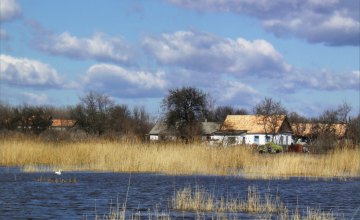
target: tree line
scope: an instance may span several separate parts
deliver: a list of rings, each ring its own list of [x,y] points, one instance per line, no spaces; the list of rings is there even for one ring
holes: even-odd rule
[[[126,105],[116,104],[107,95],[92,91],[79,98],[78,104],[64,108],[59,108],[51,106],[32,106],[28,105],[12,106],[0,103],[0,130],[15,130],[38,135],[42,134],[51,125],[52,119],[56,118],[76,120],[76,128],[91,136],[103,136],[134,137],[143,140],[154,124],[154,122],[144,107],[135,107],[132,109]],[[290,123],[320,123],[328,125],[327,129],[322,127],[322,135],[331,135],[332,129],[331,125],[338,123],[342,123],[347,125],[347,133],[348,137],[358,144],[360,141],[360,114],[350,117],[351,106],[345,102],[334,109],[327,109],[317,117],[309,118],[302,116],[296,112],[287,110],[281,102],[267,97],[253,107],[250,111],[243,109],[230,106],[220,106],[214,107],[214,102],[210,95],[194,87],[179,87],[181,88],[170,89],[164,98],[161,105],[162,109],[161,121],[165,121],[167,126],[176,129],[180,137],[187,142],[192,140],[201,134],[200,123],[204,121],[223,122],[227,115],[235,114],[239,115],[252,114],[264,115],[264,124],[276,123],[278,115],[287,115]],[[333,140],[325,136],[323,140]]]

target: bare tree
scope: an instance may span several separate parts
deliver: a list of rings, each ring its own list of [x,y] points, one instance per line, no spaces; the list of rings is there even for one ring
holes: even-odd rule
[[[198,135],[200,130],[199,127],[201,121],[205,119],[208,113],[209,104],[208,95],[200,90],[193,87],[184,87],[180,88],[169,90],[168,95],[164,98],[163,103],[163,109],[165,114],[166,122],[169,127],[174,127],[179,133],[181,137],[188,141],[194,138],[194,136]]]
[[[86,95],[80,98],[80,102],[72,111],[72,117],[77,121],[77,125],[84,130],[89,133],[100,135],[104,133],[108,128],[107,120],[109,115],[109,111],[113,105],[113,101],[107,95],[91,91]]]
[[[133,123],[132,121],[133,132],[139,139],[144,141],[145,140],[145,136],[149,131],[152,126],[151,122],[150,121],[150,117],[148,113],[146,111],[144,107],[134,107],[133,112]]]
[[[360,144],[360,113],[358,113],[358,115],[354,117],[351,117],[349,121],[348,126],[347,137],[351,140],[352,140],[354,146]]]
[[[36,134],[39,134],[45,130],[51,125],[52,113],[50,109],[45,107],[37,106],[33,106],[23,105],[25,106],[15,107],[14,111],[11,124],[19,128],[24,132],[28,133],[28,132]]]
[[[131,113],[129,109],[126,105],[115,105],[109,109],[108,125],[109,125],[110,130],[123,135],[126,135],[130,133],[132,129],[132,124],[131,126],[132,120]]]
[[[337,119],[339,122],[346,123],[348,119],[349,114],[351,111],[352,107],[346,102],[344,102],[340,105],[339,105],[336,111],[337,111]]]
[[[0,130],[11,130],[13,127],[12,122],[13,114],[13,110],[9,105],[3,104],[1,101],[0,103]]]
[[[259,116],[259,118],[264,127],[265,135],[268,136],[268,134],[272,134],[272,141],[274,141],[274,137],[276,133],[276,130],[279,125],[279,122],[287,112],[285,108],[282,105],[280,101],[275,101],[271,98],[265,98],[265,99],[254,107],[254,113]]]
[[[300,137],[305,132],[306,128],[306,124],[308,121],[308,119],[303,116],[302,116],[295,112],[291,112],[288,117],[294,133],[294,135],[293,137],[295,142],[297,142]]]
[[[225,119],[227,115],[245,115],[249,113],[244,109],[237,109],[231,106],[218,106],[211,114],[211,115],[210,119],[217,122],[223,122]]]

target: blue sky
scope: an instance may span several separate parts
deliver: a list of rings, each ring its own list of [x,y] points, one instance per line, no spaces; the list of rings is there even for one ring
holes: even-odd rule
[[[360,41],[359,0],[276,0],[270,1],[224,0],[106,0],[60,0],[0,0],[0,40],[1,44],[0,71],[0,101],[14,105],[23,104],[66,106],[78,103],[79,97],[92,90],[107,94],[117,103],[133,106],[145,106],[154,117],[159,114],[161,101],[169,89],[184,86],[195,86],[210,94],[216,105],[231,105],[249,110],[265,97],[271,97],[280,101],[290,111],[295,111],[306,116],[318,116],[324,109],[335,108],[345,101],[353,107],[352,115],[359,112],[360,60],[359,47]]]

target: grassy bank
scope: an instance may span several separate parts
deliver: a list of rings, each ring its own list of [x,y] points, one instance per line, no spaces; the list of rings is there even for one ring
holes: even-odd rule
[[[145,144],[136,142],[96,140],[80,142],[45,142],[37,139],[23,138],[0,138],[0,166],[23,166],[29,171],[37,165],[44,165],[65,170],[82,170],[124,172],[156,172],[170,174],[202,174],[225,175],[235,175],[242,174],[248,177],[261,178],[272,178],[293,176],[314,177],[348,177],[360,175],[360,148],[339,150],[323,155],[299,154],[260,155],[242,146],[225,148],[207,147],[201,144],[192,144],[188,145],[178,144]]]

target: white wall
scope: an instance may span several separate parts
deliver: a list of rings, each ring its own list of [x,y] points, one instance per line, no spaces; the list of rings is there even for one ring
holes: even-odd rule
[[[220,145],[226,146],[242,144],[243,138],[244,136],[245,138],[245,134],[240,134],[242,135],[225,135],[227,136],[221,135],[212,135],[209,143],[212,145],[217,145],[222,144]]]
[[[247,134],[245,140],[246,144],[253,144],[264,145],[269,141],[266,141],[265,134]],[[292,142],[292,138],[291,134],[277,134],[279,135],[275,135],[274,140],[275,143],[281,145],[290,145]],[[258,141],[256,144],[255,140],[255,136],[258,136]],[[270,142],[272,139],[272,135],[268,135]]]
[[[155,141],[159,140],[159,136],[157,135],[150,135],[150,139],[151,141]]]

